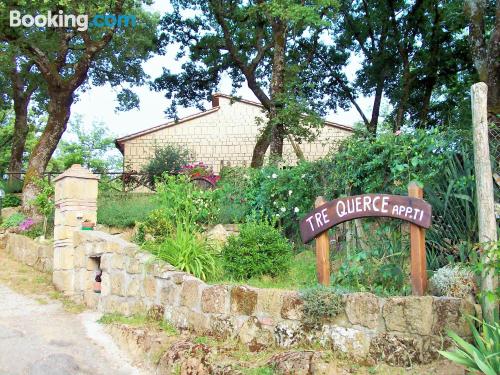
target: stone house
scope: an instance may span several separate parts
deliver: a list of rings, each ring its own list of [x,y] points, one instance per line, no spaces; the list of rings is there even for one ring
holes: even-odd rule
[[[178,144],[188,147],[196,156],[196,161],[201,161],[209,166],[217,173],[222,165],[241,166],[250,166],[253,151],[259,131],[258,119],[265,119],[263,107],[258,103],[247,100],[234,98],[217,92],[212,97],[212,108],[202,112],[174,121],[163,124],[116,139],[115,144],[124,156],[124,170],[129,171],[133,170],[138,171],[148,162],[154,153],[155,147],[162,147],[168,144]],[[299,145],[307,160],[314,160],[326,155],[337,142],[352,134],[352,127],[325,121],[325,125],[321,130],[319,137],[313,142],[303,143]],[[298,160],[291,144],[286,138],[283,155],[286,162],[292,165]]]

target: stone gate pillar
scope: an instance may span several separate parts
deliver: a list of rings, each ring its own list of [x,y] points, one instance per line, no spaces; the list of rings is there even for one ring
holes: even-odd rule
[[[98,177],[85,168],[78,164],[74,164],[63,173],[54,179],[55,185],[55,208],[54,231],[54,252],[53,275],[53,282],[56,288],[71,296],[74,292],[74,256],[73,235],[74,231],[80,230],[83,221],[88,220],[94,223],[96,222],[97,211]]]

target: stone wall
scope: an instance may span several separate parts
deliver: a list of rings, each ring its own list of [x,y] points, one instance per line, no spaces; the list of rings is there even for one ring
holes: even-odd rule
[[[6,252],[13,256],[17,261],[30,266],[42,272],[52,272],[53,268],[53,246],[49,243],[41,243],[25,236],[13,233],[6,233],[3,237],[3,246],[0,247],[5,247]]]
[[[125,137],[117,140],[123,147],[125,169],[140,171],[143,165],[149,161],[153,155],[156,147],[162,147],[168,144],[177,144],[189,148],[196,156],[196,160],[201,161],[210,166],[216,172],[220,171],[221,162],[235,166],[249,166],[252,158],[252,154],[261,126],[257,124],[256,119],[264,119],[261,106],[242,101],[232,101],[224,96],[217,97],[217,105],[202,116],[195,115],[175,123],[168,124],[150,132],[142,132],[136,136]],[[316,141],[299,144],[307,160],[314,160],[326,155],[335,144],[352,134],[350,128],[331,123],[327,123],[321,130]],[[286,162],[293,164],[297,159],[290,142],[285,138],[283,155]]]
[[[426,363],[438,358],[437,350],[449,345],[444,330],[452,329],[465,337],[470,335],[463,314],[475,314],[474,305],[460,299],[428,296],[381,298],[369,293],[352,293],[344,296],[345,308],[336,318],[308,328],[303,321],[303,303],[297,291],[264,289],[235,285],[210,285],[186,273],[178,271],[169,264],[157,260],[150,254],[144,253],[135,245],[102,232],[78,231],[73,235],[75,271],[75,288],[70,294],[103,312],[117,312],[125,314],[144,312],[154,306],[161,306],[165,318],[179,328],[193,330],[202,335],[214,335],[220,337],[236,337],[254,351],[270,345],[293,347],[299,345],[318,344],[351,357],[358,361],[373,363],[379,360],[396,365],[409,365],[413,363]],[[91,290],[97,266],[102,269],[102,291],[99,295]]]

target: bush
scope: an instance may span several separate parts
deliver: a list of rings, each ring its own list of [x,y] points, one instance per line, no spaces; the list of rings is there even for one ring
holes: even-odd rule
[[[257,276],[263,275],[274,276],[288,271],[292,253],[292,245],[281,234],[277,229],[265,222],[250,222],[242,225],[241,224],[239,236],[231,236],[222,250],[222,254],[224,269],[227,275],[236,280],[248,279]]]
[[[313,326],[329,321],[334,318],[343,311],[344,307],[343,296],[335,289],[319,285],[319,286],[301,291],[300,295],[303,302],[303,306],[304,322],[306,325]]]
[[[21,205],[21,200],[18,196],[9,194],[7,194],[3,199],[1,203],[1,207],[7,208],[8,207],[17,207]]]
[[[151,194],[125,193],[110,192],[105,194],[100,194],[98,198],[97,217],[97,222],[105,225],[123,228],[128,227],[133,227],[138,222],[144,221],[152,210],[156,207],[152,201]]]
[[[203,280],[212,279],[217,273],[217,267],[214,253],[205,240],[199,237],[194,233],[179,226],[176,231],[173,237],[169,237],[159,244],[151,244],[146,243],[144,246],[159,258],[169,263],[180,270],[187,272]]]
[[[452,265],[451,264],[437,270],[430,279],[429,286],[432,293],[437,296],[446,296],[451,297],[464,298],[475,294],[477,290],[477,287],[474,273],[462,265],[458,264]]]
[[[153,158],[149,162],[148,164],[143,167],[142,172],[146,174],[146,180],[150,187],[155,187],[155,179],[166,173],[169,174],[175,174],[181,171],[182,167],[189,163],[193,158],[193,154],[186,148],[176,145],[168,145],[162,148],[156,148]]]

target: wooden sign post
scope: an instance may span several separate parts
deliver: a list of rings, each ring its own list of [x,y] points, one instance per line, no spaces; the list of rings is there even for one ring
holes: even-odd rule
[[[325,286],[329,286],[330,282],[330,270],[329,247],[329,241],[328,230],[327,230],[317,236],[315,240],[316,250],[316,257],[317,275],[319,283]],[[326,202],[322,196],[316,198],[315,205],[316,208],[321,206],[325,204]]]
[[[324,285],[329,285],[330,274],[329,269],[329,240],[327,231],[334,226],[346,221],[366,217],[387,217],[400,219],[410,223],[411,265],[411,275],[412,291],[414,295],[423,295],[427,286],[425,240],[425,229],[431,226],[432,207],[422,199],[423,191],[415,182],[408,186],[409,196],[403,196],[383,194],[367,194],[336,199],[326,203],[322,197],[316,198],[315,209],[306,215],[300,222],[300,229],[302,240],[305,244],[316,238],[317,273],[319,282]]]
[[[425,229],[415,224],[410,223],[410,245],[411,267],[411,282],[413,295],[421,296],[424,295],[427,285],[426,259],[425,240]],[[414,182],[411,182],[408,187],[408,194],[410,197],[422,199],[423,197],[423,189]]]

